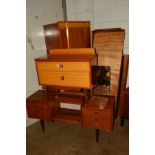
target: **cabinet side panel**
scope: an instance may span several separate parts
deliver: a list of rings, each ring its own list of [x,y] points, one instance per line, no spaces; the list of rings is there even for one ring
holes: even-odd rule
[[[60,34],[57,24],[48,24],[50,25],[45,25],[43,26],[44,30],[45,39],[47,54],[50,49],[55,49],[60,48],[60,44],[59,37],[60,39]]]

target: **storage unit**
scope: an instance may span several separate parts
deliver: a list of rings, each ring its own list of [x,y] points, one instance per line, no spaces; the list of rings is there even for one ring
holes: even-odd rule
[[[47,102],[47,97],[45,93],[46,92],[42,90],[38,90],[26,99],[26,104],[28,117],[33,118],[35,118],[43,120],[51,120],[56,112],[58,105],[57,103],[56,105],[56,100],[54,99],[55,93],[56,92],[49,92],[50,99],[49,97]]]
[[[99,129],[109,132],[113,130],[114,114],[118,93],[120,72],[125,31],[121,29],[99,30],[95,30],[93,33],[93,48],[88,48],[90,45],[90,22],[60,22],[44,26],[45,34],[45,38],[47,49],[47,56],[36,58],[35,61],[39,84],[47,90],[43,91],[39,90],[31,96],[27,98],[27,109],[28,117],[40,119],[43,130],[44,126],[43,120],[61,121],[71,123],[76,123],[80,124],[84,127],[88,127],[96,129],[96,141],[98,141]],[[95,60],[100,60],[96,62],[100,66],[106,66],[107,70],[106,73],[109,81],[108,82],[110,89],[110,93],[106,96],[99,94],[88,93],[88,90],[92,90],[92,65]],[[77,109],[67,109],[61,106],[64,103],[77,105],[81,108]],[[96,73],[102,72],[103,68]],[[98,59],[95,59],[97,55],[98,53]],[[50,91],[55,89],[56,91],[52,92]]]
[[[42,57],[35,59],[37,72],[38,76],[39,84],[45,86],[61,87],[80,88],[90,89],[91,87],[91,63],[93,59],[95,56],[95,52],[93,48],[91,49],[85,49],[84,51],[87,53],[89,53],[90,50],[90,54],[83,54],[82,55],[78,54],[66,54],[66,49],[61,50],[63,54],[58,54],[50,55],[46,57]],[[72,49],[73,52],[77,53],[78,49]]]
[[[113,118],[114,108],[115,98],[111,96],[109,97],[98,96],[94,96],[89,99],[87,104],[86,105],[82,107],[83,121],[83,126],[85,127],[89,127],[93,128],[100,129],[107,131],[112,131],[113,127]]]

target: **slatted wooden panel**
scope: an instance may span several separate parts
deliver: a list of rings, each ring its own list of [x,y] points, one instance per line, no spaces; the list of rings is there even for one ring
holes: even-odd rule
[[[125,31],[125,30],[119,28],[117,29],[106,29],[94,30],[93,33],[93,46],[96,50],[96,52],[98,55],[98,65],[101,66],[110,66],[111,71],[110,86],[110,94],[108,95],[113,95],[117,97],[118,96],[119,80],[120,76],[120,72],[122,57],[124,45]]]

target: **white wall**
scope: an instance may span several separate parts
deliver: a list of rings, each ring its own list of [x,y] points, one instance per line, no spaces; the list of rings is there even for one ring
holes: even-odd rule
[[[43,25],[56,22],[65,18],[63,18],[62,1],[60,0],[27,0],[26,17],[26,41],[27,39],[26,46],[26,95],[27,97],[37,90],[41,88],[38,84],[37,76],[35,67],[34,58],[41,56],[46,54],[46,49],[45,42],[44,38]],[[27,118],[26,124],[27,126],[35,122],[37,120],[33,119],[29,119]]]
[[[68,20],[90,20],[91,22],[91,28],[92,30],[96,29],[109,28],[113,28],[118,27],[125,28],[126,33],[125,42],[124,53],[129,53],[129,0],[66,0],[67,4],[67,14]]]

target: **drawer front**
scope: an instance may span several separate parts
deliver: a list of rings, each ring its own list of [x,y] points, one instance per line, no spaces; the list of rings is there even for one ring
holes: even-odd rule
[[[106,110],[108,109],[104,110],[105,109],[101,110],[95,109],[96,108],[92,109],[90,107],[90,109],[85,108],[82,110],[83,114],[83,125],[84,127],[88,127],[92,128],[101,129],[107,131],[112,131],[113,125],[113,117],[112,110]]]
[[[39,83],[42,85],[46,85],[61,86],[71,87],[86,88],[90,88],[90,73],[88,72],[56,72],[44,71],[40,71],[38,74],[39,79]]]
[[[88,71],[86,72],[90,71],[89,62],[37,62],[37,67],[38,71]]]

